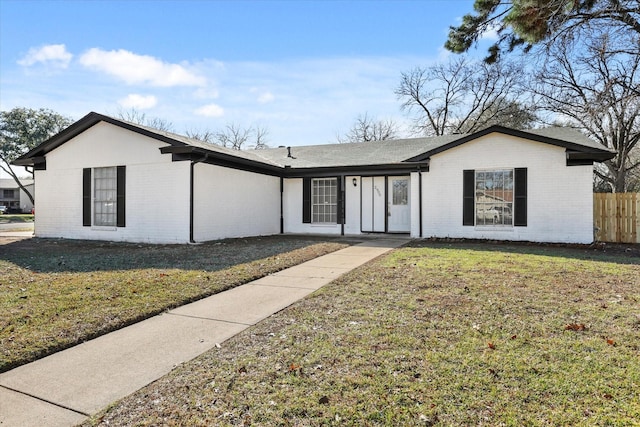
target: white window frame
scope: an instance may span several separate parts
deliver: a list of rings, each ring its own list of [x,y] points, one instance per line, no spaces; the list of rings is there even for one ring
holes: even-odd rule
[[[338,180],[335,178],[313,178],[311,182],[311,224],[337,224],[338,192]]]
[[[117,227],[117,167],[101,167],[99,168],[93,168],[92,181],[92,225],[98,227]]]
[[[514,221],[514,191],[515,173],[514,169],[504,168],[475,170],[474,189],[474,215],[476,227],[491,227],[512,228]],[[511,193],[510,202],[507,196]]]

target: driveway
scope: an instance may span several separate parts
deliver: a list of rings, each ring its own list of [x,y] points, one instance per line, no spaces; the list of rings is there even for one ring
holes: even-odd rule
[[[34,227],[34,222],[14,222],[2,223],[2,218],[0,215],[0,233],[8,232],[23,231],[28,231],[33,233]]]

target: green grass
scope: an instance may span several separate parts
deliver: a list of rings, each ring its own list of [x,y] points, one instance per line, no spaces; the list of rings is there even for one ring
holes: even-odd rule
[[[38,239],[30,239],[0,246],[0,372],[4,371],[175,307],[250,281],[343,247],[344,243],[323,239],[283,237],[226,240],[202,245],[144,245]]]
[[[4,224],[15,223],[19,224],[22,223],[32,223],[34,220],[34,215],[28,214],[4,214],[0,216],[0,224]]]
[[[640,259],[624,255],[556,247],[425,243],[399,249],[342,277],[299,303],[244,332],[122,401],[85,424],[148,425],[364,426],[465,425],[548,426],[638,426],[640,414]]]

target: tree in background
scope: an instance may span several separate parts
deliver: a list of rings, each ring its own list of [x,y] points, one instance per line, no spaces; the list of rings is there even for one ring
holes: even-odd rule
[[[401,108],[412,116],[414,122],[413,129],[416,134],[435,136],[458,133],[470,133],[494,124],[512,125],[521,128],[531,128],[536,117],[533,107],[525,106],[519,100],[524,93],[522,67],[516,63],[498,62],[491,64],[476,62],[463,57],[451,59],[445,64],[437,64],[427,68],[418,67],[401,75],[401,82],[395,93],[402,102]]]
[[[348,143],[369,142],[396,139],[399,137],[400,131],[399,125],[391,119],[383,120],[374,119],[367,114],[359,115],[356,119],[352,127],[342,136],[337,136],[338,143]]]
[[[22,184],[17,175],[10,166],[11,162],[20,156],[64,129],[72,123],[71,119],[48,109],[31,109],[18,107],[8,111],[0,111],[0,168],[12,177],[22,191],[26,193],[32,203],[34,203],[34,196]],[[33,171],[28,170],[33,176]]]
[[[635,43],[627,47],[638,52],[638,38],[640,34],[640,6],[637,0],[475,0],[473,13],[468,14],[463,17],[461,25],[451,28],[445,46],[450,51],[460,53],[468,51],[486,33],[494,31],[498,34],[498,39],[489,49],[488,62],[494,62],[499,59],[503,50],[510,52],[521,45],[526,53],[536,44],[551,45],[577,39],[581,36],[592,32],[594,28],[606,27],[619,37],[633,36]]]
[[[208,130],[202,131],[187,131],[186,136],[193,139],[237,150],[248,149],[261,149],[268,148],[267,141],[268,129],[260,126],[254,126],[244,127],[234,123],[226,124],[224,129],[217,131],[212,131]]]
[[[519,101],[507,99],[499,100],[492,105],[480,112],[477,116],[473,115],[460,128],[460,133],[469,133],[478,130],[476,123],[482,123],[484,128],[493,125],[499,125],[511,128],[524,130],[533,128],[541,122],[537,113],[537,107],[528,106]]]
[[[640,169],[640,160],[637,152],[640,139],[640,95],[637,90],[640,79],[640,62],[637,56],[625,51],[625,40],[612,40],[608,33],[591,36],[581,41],[583,48],[575,51],[569,46],[557,45],[550,49],[546,62],[536,74],[534,92],[540,106],[555,118],[566,122],[617,153],[614,159],[603,162],[602,167],[595,169],[596,177],[614,192],[626,192],[637,186],[633,179]],[[575,54],[567,54],[573,50]]]
[[[121,120],[140,125],[149,127],[158,130],[168,132],[173,132],[173,125],[171,122],[161,118],[155,117],[147,117],[146,114],[139,111],[134,108],[127,110],[118,110],[118,116]]]
[[[226,124],[224,129],[216,131],[206,130],[202,131],[196,130],[189,130],[184,133],[187,137],[208,143],[237,150],[247,149],[245,148],[262,149],[267,148],[266,137],[268,133],[268,129],[260,126],[254,126],[244,127],[234,123]],[[167,132],[174,132],[174,127],[172,123],[164,119],[156,117],[147,117],[146,114],[133,108],[128,110],[120,110],[117,115],[121,120]]]
[[[599,191],[605,189],[616,192],[632,191],[640,187],[638,179],[640,166],[639,144],[640,64],[640,0],[476,0],[474,6],[475,13],[465,15],[460,26],[451,28],[445,47],[454,52],[467,52],[486,33],[496,31],[499,39],[490,47],[487,62],[498,61],[504,52],[513,52],[519,45],[537,64],[537,72],[531,90],[537,97],[537,102],[553,120],[564,121],[617,152],[617,157],[595,167],[594,188]]]

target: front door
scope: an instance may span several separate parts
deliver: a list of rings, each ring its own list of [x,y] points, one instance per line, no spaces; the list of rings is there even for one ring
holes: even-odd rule
[[[406,176],[400,177],[388,177],[388,199],[387,203],[388,207],[387,218],[387,222],[388,232],[406,233],[410,232],[410,205],[409,201],[410,191],[410,179]]]
[[[385,176],[378,176],[376,177],[361,177],[361,231],[364,232],[385,232],[385,201],[386,197],[385,190]]]

